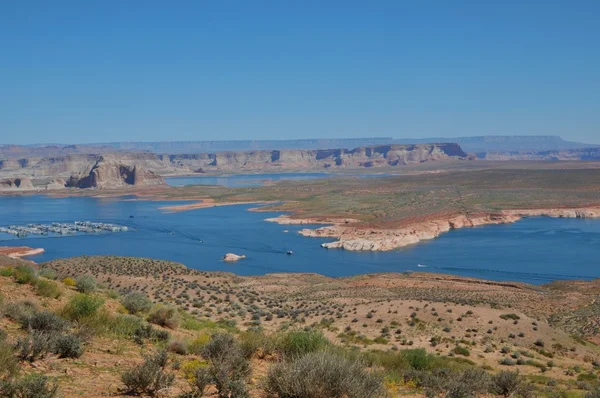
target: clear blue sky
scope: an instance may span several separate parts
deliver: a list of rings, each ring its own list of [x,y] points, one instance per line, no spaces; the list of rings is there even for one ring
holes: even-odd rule
[[[592,143],[600,143],[600,1],[505,0],[315,1],[208,0],[184,1],[4,0],[0,2],[0,143],[143,141],[237,139],[269,139],[378,136],[413,137],[501,134],[550,134]]]

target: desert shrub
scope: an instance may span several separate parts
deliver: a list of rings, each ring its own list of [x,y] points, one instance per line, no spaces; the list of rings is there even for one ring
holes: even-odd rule
[[[509,314],[504,314],[500,315],[500,318],[504,320],[519,320],[520,318],[517,314],[511,313]]]
[[[32,302],[28,301],[20,301],[16,302],[10,302],[5,306],[4,311],[5,316],[21,324],[25,323],[28,319],[37,309],[36,305]]]
[[[535,346],[540,347],[544,347],[545,345],[544,341],[540,339],[537,339],[534,343]]]
[[[57,275],[55,271],[53,269],[46,267],[44,267],[39,269],[38,274],[40,276],[50,280],[55,280],[57,279]]]
[[[462,371],[451,371],[447,369],[435,369],[430,372],[421,372],[416,375],[416,379],[420,385],[424,388],[428,396],[438,396],[441,394],[447,398],[456,398],[475,397],[488,392],[490,381],[489,375],[483,369],[466,369]]]
[[[68,319],[73,320],[80,320],[83,318],[95,316],[104,303],[104,300],[100,297],[81,293],[72,297],[62,310],[62,314]]]
[[[585,395],[585,398],[600,398],[600,386],[592,390],[587,392]]]
[[[36,270],[32,266],[24,265],[20,265],[13,269],[13,275],[17,283],[24,284],[32,284],[38,279],[38,275]]]
[[[136,331],[145,324],[146,324],[144,320],[136,316],[125,314],[120,314],[113,317],[109,325],[109,329],[111,333],[114,337],[121,338],[134,338]]]
[[[161,305],[154,308],[150,313],[148,319],[149,322],[172,329],[177,329],[178,325],[179,327],[180,317],[177,308],[170,306]]]
[[[355,360],[344,358],[327,351],[309,353],[303,356],[294,358],[289,361],[273,365],[269,371],[265,384],[265,390],[268,396],[284,398],[320,398],[324,397],[335,398],[364,398],[384,396],[385,392],[383,384],[383,377],[377,373],[369,372],[363,362]]]
[[[187,355],[188,351],[188,345],[185,341],[177,339],[175,340],[170,340],[167,346],[168,351],[181,355]]]
[[[32,362],[40,358],[44,358],[49,353],[53,351],[54,346],[56,339],[59,335],[54,332],[41,332],[34,330],[26,336],[18,339],[16,347],[17,352],[20,359]]]
[[[146,323],[139,326],[134,332],[133,337],[135,342],[141,345],[144,341],[146,339],[160,341],[168,341],[170,337],[170,333],[165,330],[159,330],[155,329],[152,325]]]
[[[17,360],[13,346],[6,341],[4,335],[0,339],[0,380],[5,379],[9,379],[16,375],[19,369],[19,365]]]
[[[73,279],[69,277],[67,277],[63,279],[62,282],[65,286],[72,287],[76,286],[76,284],[77,282]]]
[[[516,363],[515,361],[510,358],[506,357],[504,357],[498,362],[502,365],[510,366],[514,366]]]
[[[430,368],[432,363],[430,355],[428,355],[424,349],[415,349],[411,350],[404,350],[400,355],[407,363],[410,368],[417,370],[424,370]]]
[[[518,391],[521,386],[523,382],[521,377],[518,372],[505,371],[501,371],[491,377],[491,391],[496,394],[508,397],[514,394]]]
[[[284,354],[288,356],[300,356],[312,352],[321,350],[327,347],[330,343],[320,330],[309,328],[311,329],[293,330],[284,335],[281,340],[279,349]]]
[[[124,372],[121,376],[122,381],[125,385],[129,393],[144,394],[154,395],[157,391],[172,386],[174,379],[174,375],[165,371],[168,363],[167,351],[160,351],[152,355],[146,356],[141,364]]]
[[[202,351],[202,356],[210,361],[209,371],[209,375],[216,387],[220,398],[237,397],[247,397],[246,379],[250,372],[249,361],[244,357],[242,348],[238,342],[232,335],[224,333],[216,333],[206,345]]]
[[[198,398],[203,397],[205,392],[206,388],[213,380],[210,369],[204,366],[197,366],[188,378],[188,382],[192,390],[183,397]],[[242,395],[231,395],[233,398],[238,396],[243,397],[243,392]]]
[[[65,330],[69,327],[69,322],[52,312],[46,311],[41,311],[39,312],[34,312],[26,318],[21,320],[21,326],[28,329],[43,332],[61,332]]]
[[[31,374],[14,381],[10,387],[11,391],[11,395],[7,395],[8,397],[23,398],[53,398],[58,397],[58,386],[54,383],[50,382],[50,378],[46,376],[38,374]]]
[[[95,278],[92,275],[86,274],[76,280],[76,289],[82,293],[91,293],[95,291],[97,287],[97,283]]]
[[[61,358],[79,358],[83,354],[84,350],[80,338],[72,334],[67,334],[58,337],[54,343],[54,353],[58,355]]]
[[[0,267],[0,276],[5,277],[12,277],[14,274],[14,268],[10,267]]]
[[[151,300],[145,295],[141,293],[134,292],[126,295],[121,299],[121,304],[132,314],[136,314],[140,312],[145,312],[150,310],[152,306]]]
[[[458,345],[454,348],[453,352],[458,355],[467,356],[471,355],[470,354],[470,350],[467,348],[462,346],[458,346]]]
[[[201,333],[198,335],[188,343],[188,349],[191,354],[200,354],[205,345],[210,341],[212,335],[204,333]]]
[[[279,339],[277,335],[272,335],[268,336],[261,332],[253,331],[248,331],[240,334],[239,339],[245,357],[250,358],[255,354],[262,359],[264,356],[273,354],[277,349],[280,344]]]
[[[49,280],[39,279],[36,283],[35,288],[36,286],[36,292],[39,296],[51,298],[56,298],[60,297],[61,293],[62,293],[57,283]]]

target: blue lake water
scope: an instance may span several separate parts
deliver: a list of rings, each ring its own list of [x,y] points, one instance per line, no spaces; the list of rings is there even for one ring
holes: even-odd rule
[[[269,183],[287,180],[310,180],[324,178],[330,178],[338,176],[354,177],[365,178],[386,176],[390,174],[340,174],[318,173],[265,173],[261,174],[242,174],[218,176],[193,176],[169,177],[165,179],[168,185],[175,186],[198,185],[219,185],[233,188],[262,186]]]
[[[329,250],[319,247],[325,239],[302,237],[295,232],[307,226],[288,226],[265,222],[264,219],[278,214],[248,212],[249,205],[224,206],[177,213],[165,213],[158,210],[160,206],[174,203],[133,200],[88,198],[84,197],[52,198],[41,196],[0,197],[0,227],[15,224],[90,221],[115,223],[131,227],[133,231],[125,232],[57,237],[30,236],[22,239],[0,232],[0,246],[27,246],[44,248],[46,253],[30,258],[38,262],[59,258],[83,255],[120,255],[149,257],[177,261],[195,269],[228,271],[243,275],[256,275],[275,272],[315,272],[331,276],[342,276],[376,272],[431,271],[498,280],[512,280],[539,284],[558,279],[590,279],[600,276],[600,220],[532,218],[514,224],[467,228],[446,233],[437,239],[391,252],[351,252],[340,250]],[[223,263],[220,258],[227,252],[245,254],[247,258],[236,263]],[[286,250],[293,250],[294,255],[286,256]]]

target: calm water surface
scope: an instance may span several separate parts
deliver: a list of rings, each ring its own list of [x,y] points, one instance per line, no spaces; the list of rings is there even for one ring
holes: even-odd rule
[[[266,173],[262,174],[249,174],[222,176],[197,176],[169,177],[165,179],[168,185],[175,186],[198,185],[220,185],[232,188],[249,187],[262,186],[269,183],[273,183],[278,181],[291,180],[309,180],[325,178],[330,178],[338,176],[366,178],[387,176],[390,174],[340,174],[318,173]]]
[[[250,205],[224,206],[178,213],[164,213],[157,209],[167,203],[133,200],[76,197],[68,198],[50,198],[43,196],[0,197],[0,225],[82,221],[86,220],[121,224],[134,228],[129,232],[53,237],[32,236],[19,239],[0,232],[0,246],[21,245],[44,248],[46,253],[31,258],[38,262],[64,257],[83,255],[116,255],[139,256],[176,261],[196,269],[229,271],[243,275],[257,275],[274,272],[316,272],[331,276],[345,276],[363,273],[395,271],[431,271],[498,280],[512,280],[539,284],[557,279],[594,278],[600,276],[600,220],[532,218],[514,224],[468,228],[449,232],[434,240],[391,252],[367,253],[322,249],[319,244],[327,239],[301,237],[295,232],[307,226],[280,225],[262,221],[278,214],[249,212]],[[246,255],[247,259],[234,263],[223,263],[220,258],[227,252]],[[286,250],[293,250],[294,256],[286,256]]]

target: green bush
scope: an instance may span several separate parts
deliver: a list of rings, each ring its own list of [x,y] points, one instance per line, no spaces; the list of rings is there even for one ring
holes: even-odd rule
[[[125,372],[120,376],[129,393],[154,395],[157,391],[172,386],[174,379],[174,375],[165,371],[168,363],[167,351],[159,351],[153,355],[145,357],[143,363]]]
[[[90,293],[95,291],[97,287],[97,283],[95,278],[92,275],[86,274],[76,280],[76,289],[82,293]]]
[[[277,350],[280,345],[280,336],[274,335],[267,336],[262,332],[252,331],[241,332],[239,336],[241,347],[246,358],[249,358],[256,354],[260,357],[273,354]]]
[[[177,308],[170,306],[159,305],[152,310],[149,315],[148,320],[149,322],[175,330],[179,325],[180,321],[180,317]]]
[[[517,314],[511,313],[509,314],[504,314],[500,315],[500,318],[504,320],[520,320],[520,318]]]
[[[432,363],[431,356],[423,349],[413,349],[411,350],[406,350],[402,351],[400,355],[404,358],[410,367],[411,368],[417,370],[424,370],[430,368]]]
[[[458,346],[458,345],[454,348],[453,352],[458,355],[466,356],[470,356],[470,352],[468,348],[462,346]]]
[[[134,338],[136,331],[146,323],[144,320],[136,316],[125,314],[118,314],[120,315],[113,316],[109,324],[109,330],[112,335],[117,338]]]
[[[322,332],[316,329],[311,328],[309,329],[293,330],[284,335],[281,340],[279,349],[284,354],[288,356],[300,356],[312,352],[321,350],[329,346],[330,344],[329,340],[324,336]]]
[[[61,358],[79,358],[83,354],[84,350],[80,338],[76,336],[71,334],[66,334],[68,335],[63,335],[57,338],[54,344],[54,353],[58,355]]]
[[[49,280],[40,279],[35,283],[36,290],[36,294],[43,297],[53,298],[55,299],[59,297],[62,293],[57,283]]]
[[[126,295],[121,299],[121,304],[132,314],[136,314],[140,312],[146,312],[150,310],[152,306],[152,301],[145,295],[141,293],[134,292]]]
[[[96,315],[99,309],[103,306],[104,302],[103,298],[96,296],[81,293],[72,297],[62,310],[62,314],[68,319],[73,320],[80,320],[83,318],[90,317]]]
[[[24,284],[32,284],[38,279],[38,275],[36,269],[31,266],[25,265],[20,265],[13,269],[13,275],[17,283]]]
[[[385,391],[383,383],[383,377],[379,373],[369,372],[364,363],[360,361],[344,358],[327,351],[309,353],[303,356],[294,358],[290,361],[273,365],[269,371],[265,384],[265,390],[268,396],[272,397],[289,398],[372,398],[385,396]]]

